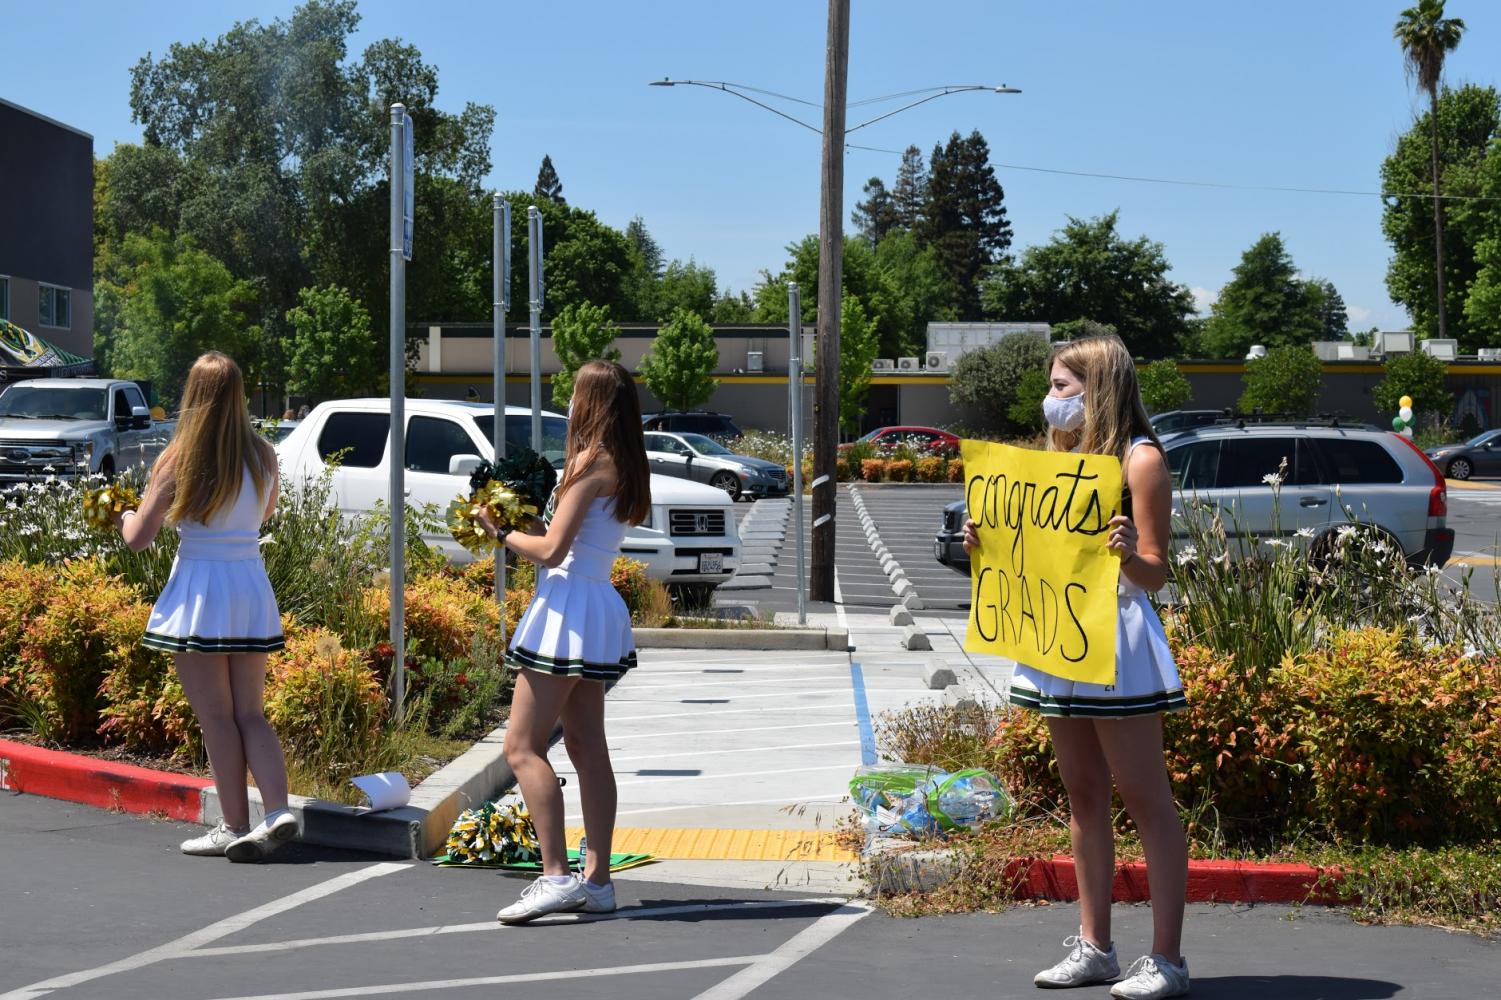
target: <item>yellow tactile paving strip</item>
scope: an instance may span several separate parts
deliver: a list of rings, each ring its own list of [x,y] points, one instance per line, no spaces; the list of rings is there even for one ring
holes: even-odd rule
[[[834,833],[826,831],[749,830],[691,828],[617,828],[612,851],[616,853],[648,853],[660,859],[681,860],[842,861],[855,861],[854,853],[837,846]],[[583,831],[582,826],[565,830],[568,847],[575,848]]]
[[[1501,484],[1486,482],[1465,481],[1450,479],[1446,481],[1448,488],[1460,490],[1492,490],[1501,489]]]

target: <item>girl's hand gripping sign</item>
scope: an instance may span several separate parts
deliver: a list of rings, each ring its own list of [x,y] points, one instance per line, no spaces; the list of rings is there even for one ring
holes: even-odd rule
[[[1106,546],[1110,519],[1118,513],[1122,492],[1122,465],[1114,456],[1036,451],[965,439],[962,450],[968,516],[978,524],[980,547],[972,553],[972,596],[965,650],[1006,656],[1031,667],[1073,681],[1109,685],[1115,680],[1118,604],[1119,556]]]

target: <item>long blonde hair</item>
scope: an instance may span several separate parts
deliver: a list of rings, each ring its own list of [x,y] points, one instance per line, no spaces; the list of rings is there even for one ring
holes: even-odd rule
[[[224,353],[213,351],[202,355],[193,365],[186,381],[177,428],[172,440],[153,467],[153,473],[170,468],[175,490],[167,516],[170,522],[209,522],[214,515],[237,500],[243,483],[244,470],[248,467],[258,496],[265,496],[275,475],[274,452],[255,431],[249,417],[242,374],[236,363]]]
[[[1047,434],[1047,450],[1115,455],[1124,462],[1134,438],[1146,437],[1160,449],[1161,443],[1153,430],[1141,399],[1135,365],[1128,350],[1117,335],[1102,335],[1083,338],[1057,347],[1048,361],[1048,373],[1060,362],[1083,381],[1085,419],[1080,430],[1068,431],[1050,428]]]

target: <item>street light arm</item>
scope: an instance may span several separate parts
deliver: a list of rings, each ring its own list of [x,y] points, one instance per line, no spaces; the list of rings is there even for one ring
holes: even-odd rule
[[[999,88],[976,85],[965,85],[967,86],[948,87],[921,99],[899,107],[891,111],[846,129],[846,135],[881,121],[928,102],[951,94],[972,91],[989,91],[999,93],[1020,92],[1010,88]]]
[[[693,85],[722,91],[737,97],[792,122],[817,134],[823,134],[817,127],[747,95],[734,88],[735,85],[718,82],[683,80],[650,81],[651,86]],[[788,100],[798,100],[789,96]]]

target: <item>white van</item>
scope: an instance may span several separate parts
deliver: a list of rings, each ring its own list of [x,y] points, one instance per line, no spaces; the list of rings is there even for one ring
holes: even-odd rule
[[[725,492],[705,485],[653,474],[650,486],[652,506],[648,521],[626,531],[621,554],[645,563],[652,577],[668,584],[718,585],[738,568],[740,544],[731,501]],[[277,447],[283,474],[291,485],[324,474],[326,458],[339,456],[331,481],[333,500],[345,516],[369,512],[388,496],[390,473],[389,459],[390,399],[372,398],[319,403]],[[405,400],[406,437],[405,485],[408,504],[436,505],[441,515],[455,497],[468,492],[470,473],[480,460],[492,457],[493,405],[421,399]],[[567,421],[562,415],[543,411],[543,454],[559,469],[564,461]],[[530,445],[531,410],[507,406],[505,431],[508,445]],[[456,563],[474,559],[445,531],[423,539],[444,551]]]

